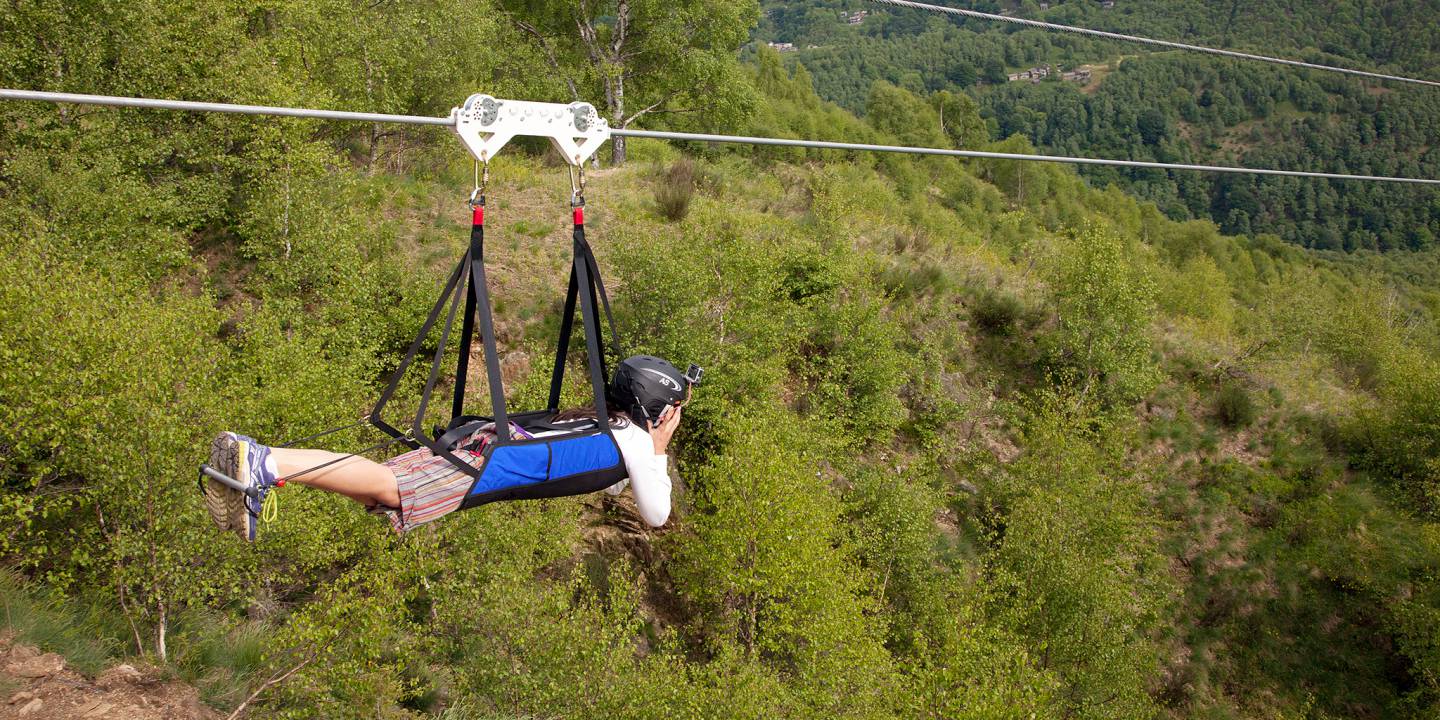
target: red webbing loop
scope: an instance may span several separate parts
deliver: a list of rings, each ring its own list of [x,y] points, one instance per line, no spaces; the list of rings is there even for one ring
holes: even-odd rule
[[[575,207],[573,210],[573,221],[575,225],[584,225],[584,216],[583,207]]]
[[[472,224],[475,225],[480,226],[484,224],[484,205],[473,205]]]

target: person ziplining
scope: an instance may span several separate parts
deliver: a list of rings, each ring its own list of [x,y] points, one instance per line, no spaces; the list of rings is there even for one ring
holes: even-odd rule
[[[266,446],[249,437],[226,431],[212,441],[209,465],[255,491],[250,494],[209,479],[205,491],[207,508],[218,528],[254,542],[268,494],[288,480],[351,498],[373,513],[385,515],[399,534],[460,509],[477,480],[426,446],[378,462],[356,455],[345,455],[323,450]],[[616,406],[623,395],[633,397],[629,411],[609,411],[609,424],[629,476],[603,489],[612,496],[630,486],[641,518],[652,527],[662,527],[670,515],[671,490],[667,450],[695,384],[664,359],[637,355],[622,363],[608,389]],[[472,467],[482,470],[487,450],[498,436],[493,422],[486,422],[457,442],[453,452]],[[551,420],[555,425],[594,423],[598,417],[593,407],[558,412]],[[542,430],[533,434],[517,423],[511,423],[511,433],[526,439],[542,439],[562,434],[561,430]],[[647,416],[657,418],[642,425],[634,419]]]
[[[213,440],[208,462],[200,467],[200,488],[212,519],[220,529],[254,542],[260,522],[275,516],[275,490],[291,481],[344,496],[387,518],[399,534],[453,512],[497,501],[579,495],[603,490],[613,495],[630,486],[642,519],[654,528],[664,524],[670,515],[669,444],[704,370],[692,364],[684,374],[667,360],[647,355],[626,356],[621,349],[598,265],[584,234],[584,162],[610,134],[604,121],[587,102],[562,105],[505,101],[475,94],[452,113],[457,133],[477,158],[476,184],[468,200],[473,212],[470,244],[367,419],[273,448],[237,432],[222,432]],[[573,234],[571,269],[546,409],[513,414],[507,412],[484,262],[484,215],[488,160],[516,134],[548,136],[571,164]],[[382,413],[448,303],[448,309],[416,415],[404,432],[383,420]],[[558,408],[576,307],[581,313],[593,403],[588,407],[562,411]],[[428,433],[423,425],[462,296],[465,300],[450,422]],[[391,439],[353,455],[290,446],[366,423],[388,434]],[[464,414],[469,357],[478,319],[491,403],[490,416]],[[614,358],[622,358],[612,377],[606,369],[600,312],[603,308]],[[399,442],[411,449],[380,463],[360,454]]]

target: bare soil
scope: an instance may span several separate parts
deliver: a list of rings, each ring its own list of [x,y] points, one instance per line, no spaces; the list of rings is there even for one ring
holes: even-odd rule
[[[4,631],[0,636],[0,687],[6,690],[0,698],[0,720],[23,717],[27,720],[168,720],[191,719],[214,720],[222,716],[201,703],[196,688],[180,682],[164,679],[156,669],[143,665],[120,664],[107,669],[92,679],[70,668],[62,656],[52,653],[43,653],[31,645],[15,642],[13,634]]]

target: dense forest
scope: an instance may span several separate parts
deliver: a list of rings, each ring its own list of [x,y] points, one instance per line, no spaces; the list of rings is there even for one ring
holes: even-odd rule
[[[1440,93],[1429,87],[1357,80],[1343,76],[1178,52],[1151,53],[1150,48],[1077,36],[858,2],[773,3],[759,36],[795,44],[794,58],[809,69],[819,95],[862,114],[873,82],[882,80],[920,94],[972,92],[995,140],[1019,135],[1051,153],[1168,162],[1241,165],[1330,172],[1434,177],[1440,174]],[[1194,43],[1206,43],[1305,60],[1428,77],[1440,63],[1440,41],[1416,30],[1415,19],[1440,10],[1435,3],[1401,2],[1326,3],[1163,3],[1139,1],[1104,9],[1096,2],[1055,2],[1042,12],[1034,3],[1010,7],[1017,15]],[[1160,171],[1087,168],[1081,173],[1099,187],[1112,183],[1156,204],[1172,219],[1210,218],[1230,234],[1268,233],[1307,247],[1350,250],[1428,247],[1440,232],[1440,195],[1433,190],[1342,182],[1293,182],[1284,178],[1208,177]],[[1010,81],[1010,74],[1038,66],[1055,70],[1040,82]],[[870,10],[860,25],[850,25],[840,14]],[[1061,73],[1083,68],[1084,80],[1064,80]]]
[[[345,499],[299,486],[281,489],[279,514],[250,546],[210,524],[194,479],[212,436],[231,428],[274,442],[345,423],[367,412],[467,242],[473,163],[450,132],[437,128],[0,102],[0,640],[57,652],[87,676],[127,661],[155,680],[189,683],[221,717],[354,718],[1382,718],[1440,718],[1440,267],[1434,195],[1376,186],[1089,174],[1062,166],[639,141],[589,174],[589,228],[628,349],[704,364],[708,372],[672,446],[678,495],[668,525],[646,530],[627,497],[594,496],[481,506],[401,536]],[[435,0],[10,3],[0,8],[0,87],[443,116],[471,93],[557,102],[588,98],[617,125],[1009,150],[1062,147],[1092,154],[1288,163],[1357,163],[1348,169],[1435,175],[1427,94],[1163,55],[1125,60],[1091,92],[1052,83],[1011,87],[986,77],[1037,61],[1092,62],[1111,50],[1070,38],[990,31],[899,12],[854,26],[799,21],[859,5],[805,3],[798,20],[729,0],[581,4]],[[548,386],[569,248],[567,169],[538,142],[515,141],[491,166],[488,261],[510,406],[539,407]],[[1296,52],[1418,72],[1436,55],[1423,4],[1347,0],[1279,24],[1234,10],[1226,27],[1201,3],[1135,3],[1109,15],[1088,3],[1055,3],[1046,15],[1263,48],[1281,33]],[[750,38],[822,43],[821,32],[857,33],[783,56]],[[969,73],[898,53],[902,46],[969,62]],[[583,403],[583,352],[575,351],[567,400]],[[0,659],[0,701],[28,686]],[[396,402],[416,407],[425,377],[413,372]],[[376,439],[358,429],[325,440],[354,450]],[[479,371],[468,384],[479,405],[489,392]],[[943,51],[962,38],[976,55]],[[835,69],[862,70],[852,88]]]

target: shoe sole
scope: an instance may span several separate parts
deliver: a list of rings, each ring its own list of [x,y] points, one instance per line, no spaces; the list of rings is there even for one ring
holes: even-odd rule
[[[233,532],[248,542],[248,510],[246,506],[246,496],[241,492],[207,477],[205,497],[207,508],[212,518],[222,531]],[[245,467],[245,445],[228,433],[223,433],[212,442],[210,465],[219,471],[238,481],[245,482],[244,478],[239,477],[241,468]]]

